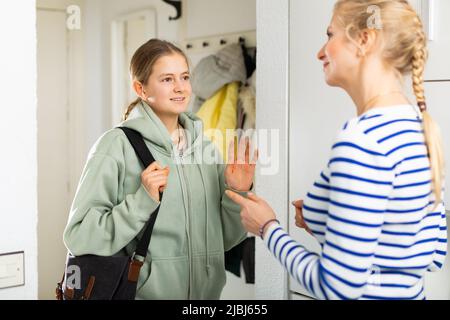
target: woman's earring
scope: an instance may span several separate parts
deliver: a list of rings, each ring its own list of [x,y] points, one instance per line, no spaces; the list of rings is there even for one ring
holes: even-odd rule
[[[364,53],[363,49],[359,48],[359,55],[360,57],[364,57],[365,55],[365,51]]]

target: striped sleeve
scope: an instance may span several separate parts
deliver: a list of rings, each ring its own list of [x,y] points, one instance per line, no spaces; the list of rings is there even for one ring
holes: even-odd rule
[[[447,230],[446,211],[444,205],[442,205],[440,222],[439,229],[439,235],[436,248],[433,256],[433,260],[431,264],[427,270],[431,272],[435,272],[441,270],[445,261],[447,253]]]
[[[305,222],[308,226],[316,240],[317,240],[322,248],[325,241],[325,236],[326,220],[328,212],[327,208],[329,201],[329,192],[330,188],[329,184],[330,180],[329,168],[327,166],[320,174],[318,179],[314,183],[307,194],[303,204],[303,217]]]
[[[393,189],[394,171],[392,163],[384,154],[377,143],[372,141],[362,133],[348,130],[342,132],[332,150],[332,155],[329,162],[330,182],[330,198],[326,223],[324,247],[320,255],[310,252],[289,236],[280,226],[271,225],[266,234],[265,242],[269,249],[281,263],[299,283],[313,295],[320,299],[356,299],[362,296],[368,283],[386,209],[389,195]],[[369,188],[366,182],[372,182]]]

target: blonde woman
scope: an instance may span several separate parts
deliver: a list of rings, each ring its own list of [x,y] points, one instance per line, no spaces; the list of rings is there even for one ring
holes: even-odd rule
[[[268,248],[297,281],[316,297],[322,299],[425,299],[423,278],[426,272],[439,270],[443,264],[447,248],[447,231],[443,201],[444,168],[442,147],[437,126],[428,114],[423,85],[423,73],[427,55],[427,42],[420,19],[408,2],[400,0],[341,0],[336,3],[332,20],[327,32],[329,39],[317,56],[322,61],[327,85],[342,87],[355,102],[357,116],[346,123],[332,148],[332,157],[304,201],[296,201],[296,224],[314,235],[322,246],[320,255],[308,251],[286,233],[277,223],[275,213],[265,201],[250,193],[248,199],[231,192],[227,192],[234,201],[240,204],[243,223],[248,231],[261,235]],[[411,73],[417,105],[410,104],[403,91],[403,76]],[[376,24],[372,18],[374,7],[378,10],[381,19]]]

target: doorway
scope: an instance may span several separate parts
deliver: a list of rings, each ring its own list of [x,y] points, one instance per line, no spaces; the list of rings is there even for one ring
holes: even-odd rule
[[[66,24],[68,15],[66,11],[65,1],[61,1],[55,6],[49,6],[47,1],[37,1],[36,19],[37,35],[37,91],[38,101],[37,116],[38,138],[37,150],[38,168],[38,299],[54,299],[54,291],[56,284],[61,278],[65,262],[66,250],[63,241],[63,231],[67,221],[71,202],[75,190],[76,180],[73,178],[79,176],[80,146],[84,135],[77,124],[79,119],[80,103],[82,97],[78,71],[74,71],[79,60],[82,51],[77,49],[80,45],[80,38],[67,29]]]

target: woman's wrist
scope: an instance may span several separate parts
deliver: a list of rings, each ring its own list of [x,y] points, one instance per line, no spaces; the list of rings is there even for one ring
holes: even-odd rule
[[[267,229],[269,229],[270,226],[274,224],[280,224],[279,220],[278,220],[274,218],[269,220],[262,225],[259,230],[259,235],[262,240],[264,240]]]

